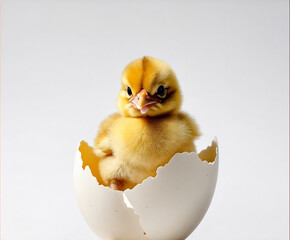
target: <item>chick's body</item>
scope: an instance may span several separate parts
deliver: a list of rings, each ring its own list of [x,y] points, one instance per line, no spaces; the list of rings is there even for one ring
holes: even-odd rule
[[[181,94],[174,74],[170,67],[159,59],[145,57],[135,61],[128,65],[123,74],[122,81],[122,87],[117,102],[120,114],[116,114],[112,115],[101,124],[99,132],[95,142],[95,153],[98,158],[98,165],[101,179],[97,179],[105,185],[120,190],[124,190],[128,188],[132,188],[149,176],[155,176],[157,168],[164,165],[177,153],[195,151],[194,140],[199,134],[198,128],[194,120],[185,113],[179,112],[179,108],[181,101]]]

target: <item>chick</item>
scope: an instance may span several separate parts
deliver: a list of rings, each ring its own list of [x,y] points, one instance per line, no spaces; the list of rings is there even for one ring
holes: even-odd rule
[[[194,141],[200,134],[198,127],[194,120],[185,113],[179,111],[182,99],[180,89],[175,74],[168,64],[158,59],[151,57],[144,57],[131,62],[125,69],[121,78],[122,85],[117,100],[118,114],[114,114],[108,117],[101,125],[97,136],[95,140],[94,149],[99,175],[99,182],[114,189],[123,191],[128,188],[132,188],[150,176],[156,176],[156,171],[159,166],[164,166],[176,153],[196,151]]]

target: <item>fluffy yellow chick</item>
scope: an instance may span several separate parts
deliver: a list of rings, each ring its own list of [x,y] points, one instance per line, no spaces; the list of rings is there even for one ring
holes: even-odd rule
[[[177,153],[195,151],[194,139],[200,135],[197,125],[192,118],[185,113],[179,111],[182,99],[180,89],[175,74],[168,64],[158,59],[150,57],[143,57],[132,62],[126,67],[122,75],[122,85],[117,100],[117,104],[119,113],[110,116],[101,124],[98,135],[95,140],[94,150],[98,167],[99,178],[98,181],[105,186],[109,186],[113,189],[120,190],[130,189],[150,176],[156,176],[156,171],[159,166],[164,166]]]

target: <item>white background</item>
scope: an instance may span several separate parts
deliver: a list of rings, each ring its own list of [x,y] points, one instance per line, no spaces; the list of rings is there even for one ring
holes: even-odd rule
[[[219,138],[220,166],[216,191],[207,215],[189,239],[206,240],[210,239],[235,240],[277,239],[288,240],[289,208],[289,152],[288,147],[289,125],[288,40],[289,5],[287,0],[223,1],[107,0],[99,1],[95,0],[31,1],[2,0],[2,72],[1,107],[2,111],[1,216],[2,240],[57,240],[68,239],[72,240],[97,239],[80,214],[75,198],[72,177],[73,158],[79,141],[82,137],[92,143],[100,122],[116,110],[115,101],[120,85],[121,72],[129,62],[144,55],[157,57],[169,63],[177,73],[184,96],[183,109],[196,118],[204,135],[197,143],[199,150],[207,146],[215,135]]]

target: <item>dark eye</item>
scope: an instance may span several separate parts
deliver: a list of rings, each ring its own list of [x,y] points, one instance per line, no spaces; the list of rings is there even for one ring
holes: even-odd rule
[[[157,94],[162,97],[166,96],[165,95],[165,87],[162,85],[160,85],[157,90]]]
[[[132,91],[130,87],[127,87],[127,92],[130,97],[132,95]]]

